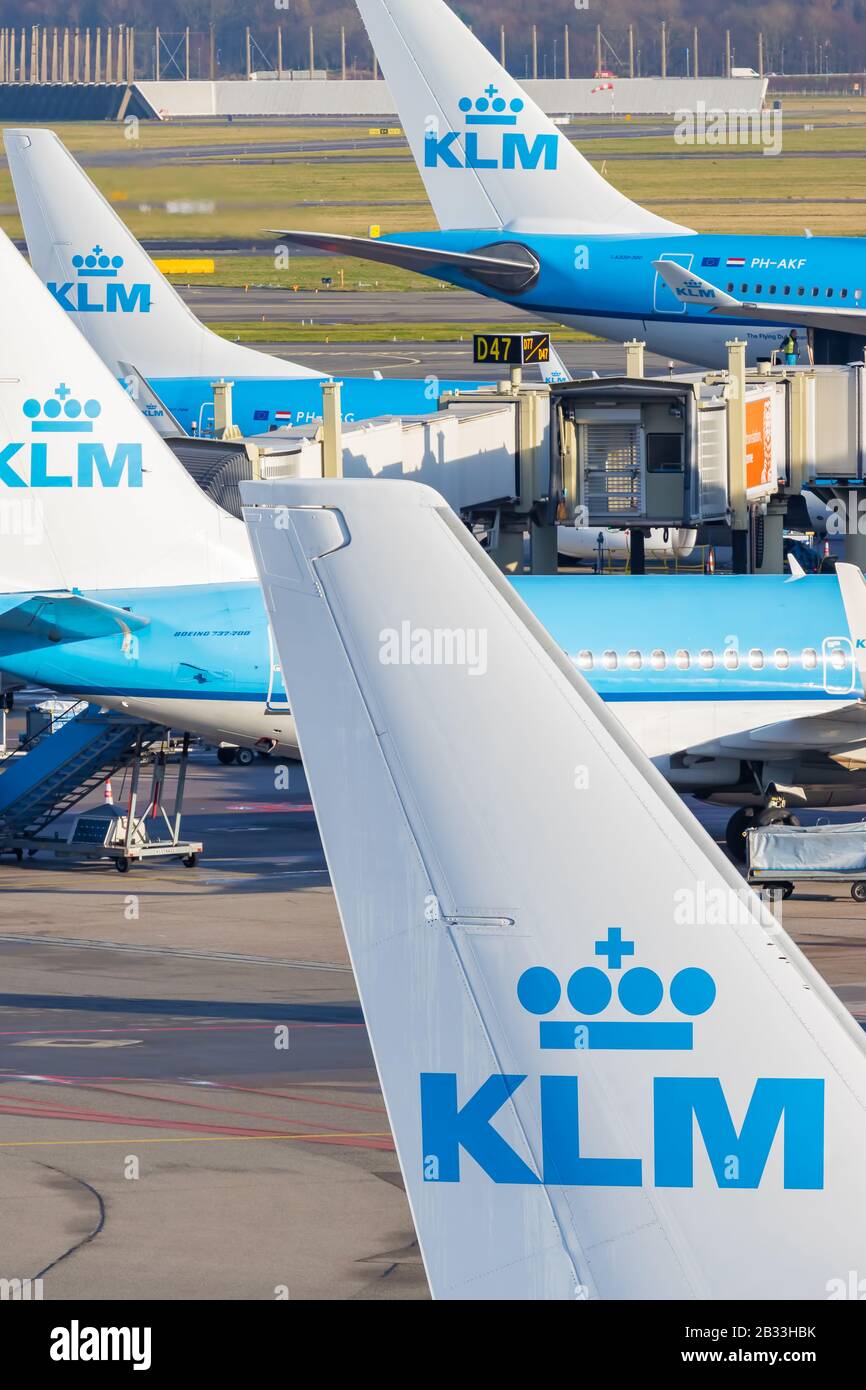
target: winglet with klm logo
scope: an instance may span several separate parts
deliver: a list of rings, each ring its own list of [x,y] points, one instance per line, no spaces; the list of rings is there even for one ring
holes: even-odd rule
[[[717,288],[691,271],[674,261],[659,260],[653,263],[653,267],[680,302],[715,309],[732,309],[742,307],[742,301]]]

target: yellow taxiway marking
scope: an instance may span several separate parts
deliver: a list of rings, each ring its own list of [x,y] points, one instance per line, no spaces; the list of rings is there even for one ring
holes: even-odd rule
[[[180,1144],[212,1142],[266,1142],[276,1140],[287,1141],[336,1140],[392,1138],[391,1131],[385,1132],[358,1132],[315,1134],[258,1135],[244,1136],[187,1136],[172,1138],[135,1138],[137,1144]],[[85,1146],[125,1144],[128,1148],[132,1138],[128,1135],[124,1138],[83,1140],[49,1139],[34,1141],[0,1141],[0,1148],[63,1145]],[[153,1125],[158,1128],[158,1121]]]

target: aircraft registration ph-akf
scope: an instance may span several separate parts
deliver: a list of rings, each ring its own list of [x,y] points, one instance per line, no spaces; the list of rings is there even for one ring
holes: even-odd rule
[[[862,1262],[866,1230],[866,1039],[851,1015],[742,880],[438,495],[412,482],[294,481],[243,485],[245,510],[277,646],[284,662],[304,763],[431,1291],[437,1299],[822,1299]],[[465,662],[383,661],[383,639],[408,620],[418,634],[462,633],[487,653],[483,676]],[[700,903],[718,899],[725,911],[704,921]]]
[[[612,340],[643,339],[654,353],[715,368],[727,365],[726,342],[735,337],[747,340],[750,360],[770,356],[789,326],[813,333],[816,361],[843,363],[861,357],[866,334],[866,266],[860,239],[699,234],[636,205],[600,175],[442,0],[356,0],[441,229],[435,233],[393,234],[377,240],[302,231],[281,231],[280,237],[332,254],[358,256],[419,271]],[[660,267],[666,262],[702,277],[727,296],[723,307],[673,294]]]
[[[292,755],[297,740],[245,529],[202,492],[5,236],[0,234],[0,291],[4,321],[16,327],[0,340],[0,665],[9,675],[206,737],[209,741],[271,746]],[[559,646],[585,674],[675,786],[737,804],[765,804],[775,792],[814,805],[862,801],[866,784],[866,723],[857,658],[866,643],[866,611],[860,591],[829,575],[790,580],[778,578],[517,579],[515,584]],[[517,754],[536,736],[515,723],[512,742]],[[415,636],[400,629],[396,641],[413,659]]]
[[[198,320],[52,130],[34,129],[4,131],[5,147],[33,268],[106,364],[124,381],[152,422],[163,434],[206,434],[212,429],[214,413],[213,383],[220,379],[233,382],[233,420],[245,436],[255,436],[283,426],[301,426],[321,420],[323,374],[220,337]],[[429,378],[382,379],[342,376],[342,418],[352,421],[388,414],[417,415],[434,410],[441,392],[454,389],[473,389],[478,383]]]

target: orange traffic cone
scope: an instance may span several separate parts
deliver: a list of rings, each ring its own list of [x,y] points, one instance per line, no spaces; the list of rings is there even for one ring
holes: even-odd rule
[[[104,800],[105,804],[112,805],[114,804],[112,785],[111,780],[108,778],[104,784]]]

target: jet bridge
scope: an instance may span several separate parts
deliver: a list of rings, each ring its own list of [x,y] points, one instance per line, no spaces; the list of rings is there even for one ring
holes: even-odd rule
[[[846,560],[866,569],[866,361],[853,361],[846,366],[793,369],[802,377],[805,396],[805,410],[802,423],[805,449],[812,464],[810,490],[828,505],[828,534],[844,537]]]
[[[789,499],[808,485],[815,468],[815,373],[803,374],[765,364],[756,371],[746,371],[744,343],[731,342],[728,371],[647,379],[643,373],[643,344],[628,344],[629,375],[553,386],[552,492],[558,492],[568,521],[579,527],[618,527],[630,530],[633,570],[640,571],[644,536],[651,528],[722,529],[721,542],[733,545],[735,571],[781,572],[783,565],[783,527]]]
[[[747,372],[743,343],[731,342],[728,371],[646,378],[643,369],[643,344],[627,343],[628,375],[529,386],[518,377],[495,388],[443,394],[429,415],[342,421],[339,382],[323,381],[323,421],[240,440],[227,415],[223,440],[171,439],[171,447],[205,491],[234,516],[240,516],[239,484],[244,480],[332,476],[408,479],[429,484],[442,494],[505,570],[523,569],[525,534],[530,534],[532,571],[551,574],[557,567],[557,528],[572,525],[592,531],[614,528],[629,532],[633,571],[640,572],[643,537],[653,529],[703,534],[733,548],[735,571],[782,572],[783,533],[790,502],[808,488],[854,511],[858,526],[846,530],[848,558],[866,565],[866,366],[789,368],[769,362]]]
[[[242,440],[230,433],[222,440],[168,439],[169,446],[202,488],[223,508],[240,517],[239,482],[255,478],[270,480],[293,477],[401,478],[432,485],[475,531],[486,538],[492,556],[505,568],[523,565],[524,536],[528,530],[532,541],[532,564],[535,572],[556,572],[556,510],[551,498],[550,395],[547,386],[502,383],[500,388],[442,395],[440,408],[422,416],[385,416],[353,424],[341,421],[339,383],[324,383],[324,423],[274,431]]]
[[[693,527],[730,521],[735,499],[728,467],[731,426],[727,377],[710,378],[612,378],[558,385],[553,388],[554,450],[564,494],[572,500],[571,519],[579,512],[584,525]],[[785,394],[777,382],[749,382],[746,390],[747,469],[746,486],[749,501],[757,502],[774,496],[786,480]]]

